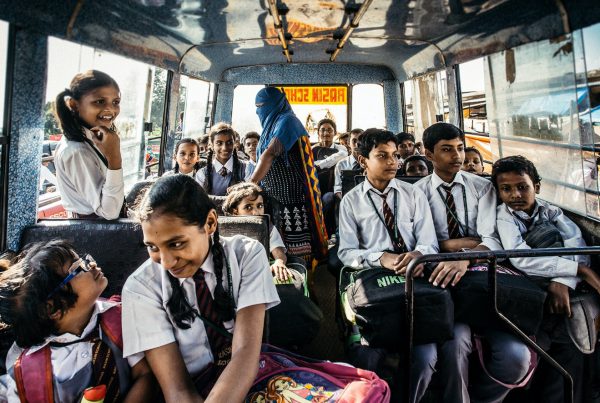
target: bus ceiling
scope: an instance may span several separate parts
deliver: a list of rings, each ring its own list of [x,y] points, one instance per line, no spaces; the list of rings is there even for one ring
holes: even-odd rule
[[[21,27],[123,55],[157,66],[214,82],[223,81],[224,74],[231,69],[248,66],[266,66],[286,64],[314,64],[373,65],[387,67],[399,81],[533,41],[554,38],[600,21],[600,11],[595,0],[568,1],[560,0],[536,0],[525,3],[519,0],[363,0],[359,2],[348,0],[310,2],[298,0],[106,0],[101,2],[78,0],[2,0],[0,18]],[[290,82],[308,82],[309,77],[292,76]]]

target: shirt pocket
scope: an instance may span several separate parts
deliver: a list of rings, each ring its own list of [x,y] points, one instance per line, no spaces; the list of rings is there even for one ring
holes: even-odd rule
[[[74,374],[74,376],[67,380],[62,382],[55,382],[55,395],[58,402],[80,402],[82,397],[83,392],[90,384],[92,377],[92,364],[90,363]]]

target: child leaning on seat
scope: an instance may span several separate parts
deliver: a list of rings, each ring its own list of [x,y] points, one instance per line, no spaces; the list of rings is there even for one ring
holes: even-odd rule
[[[540,190],[541,178],[532,162],[521,156],[510,156],[498,160],[493,164],[492,179],[502,204],[497,207],[497,224],[499,236],[505,249],[527,249],[549,247],[586,247],[580,229],[560,209],[536,197]],[[510,258],[511,264],[531,276],[545,278],[549,295],[548,305],[549,311],[542,325],[542,334],[538,336],[538,342],[544,335],[550,343],[549,353],[570,373],[574,380],[575,402],[581,401],[583,369],[583,355],[573,344],[567,333],[564,315],[571,316],[569,291],[576,289],[580,278],[600,293],[600,278],[590,267],[590,259],[588,255],[519,258]],[[563,377],[546,367],[542,361],[534,379],[534,387],[541,386],[535,395],[545,402],[564,402]]]
[[[236,184],[227,190],[227,197],[223,204],[223,212],[229,215],[237,215],[241,216],[248,215],[256,216],[265,214],[265,205],[264,200],[266,196],[262,189],[254,183],[249,182]],[[270,252],[274,260],[270,267],[272,273],[281,281],[287,281],[291,274],[286,266],[287,258],[285,245],[276,227],[272,226],[270,233]]]
[[[91,257],[80,258],[66,241],[55,240],[50,242],[31,244],[0,277],[0,320],[11,327],[16,341],[8,353],[6,382],[8,402],[30,401],[41,401],[44,396],[52,395],[55,402],[79,402],[85,388],[103,384],[107,386],[106,402],[135,402],[150,401],[156,392],[154,378],[142,353],[124,359],[122,351],[120,302],[98,298],[109,283]],[[39,379],[52,379],[47,384]],[[46,373],[46,368],[51,368],[51,374]]]

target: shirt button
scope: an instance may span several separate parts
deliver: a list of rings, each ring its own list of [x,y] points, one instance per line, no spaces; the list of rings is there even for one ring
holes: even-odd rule
[[[88,352],[84,352],[81,354],[82,358],[86,358],[90,355],[89,354]]]

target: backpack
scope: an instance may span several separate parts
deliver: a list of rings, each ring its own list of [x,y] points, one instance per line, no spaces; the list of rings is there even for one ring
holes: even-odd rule
[[[53,373],[51,361],[51,345],[47,345],[31,354],[26,354],[28,350],[25,350],[21,353],[14,366],[14,373],[18,394],[21,402],[50,403],[54,403],[54,394]],[[123,357],[122,353],[123,345],[121,322],[121,305],[110,308],[99,315],[99,324],[101,331],[101,339],[107,343],[113,351],[117,360]],[[118,365],[120,371],[122,367]],[[119,378],[123,375],[119,373]]]
[[[401,340],[406,334],[406,299],[405,278],[383,268],[370,268],[348,273],[347,267],[342,270],[342,276],[350,277],[349,283],[345,289],[345,295],[341,297],[343,301],[347,299],[349,307],[354,314],[356,323],[359,327],[361,335],[371,347],[382,348],[398,352],[402,346]],[[420,344],[445,341],[453,337],[454,315],[454,305],[449,291],[432,285],[422,278],[416,278],[414,282],[414,344]]]
[[[388,384],[382,380],[373,372],[352,367],[347,365],[309,359],[268,345],[263,345],[260,357],[258,374],[245,400],[246,403],[269,402],[281,402],[296,401],[302,399],[317,403],[322,402],[362,402],[366,403],[389,402],[391,394]]]
[[[294,263],[288,263],[288,267],[295,277],[286,283],[280,283],[273,277],[281,303],[269,309],[269,342],[284,347],[301,346],[310,343],[317,335],[323,315],[318,306],[308,298],[308,290],[306,284],[306,270],[302,265]]]

